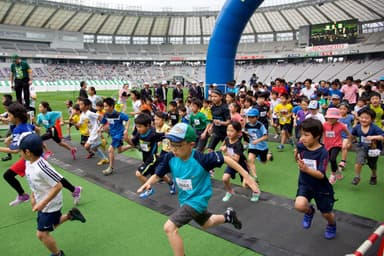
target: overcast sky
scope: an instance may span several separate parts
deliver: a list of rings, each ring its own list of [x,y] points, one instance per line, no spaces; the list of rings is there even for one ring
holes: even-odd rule
[[[161,11],[165,8],[172,8],[172,11],[190,11],[194,10],[198,8],[202,8],[213,11],[216,10],[220,10],[226,0],[107,0],[109,1],[101,0],[53,0],[51,1],[66,2],[87,5],[91,6],[110,7],[110,3],[114,8],[117,5],[123,5],[126,7],[131,6],[140,8],[133,8],[135,9],[151,11]],[[297,2],[298,1],[304,1],[302,0],[264,0],[263,6],[267,6],[285,3]],[[254,1],[252,0],[245,0],[248,1]]]

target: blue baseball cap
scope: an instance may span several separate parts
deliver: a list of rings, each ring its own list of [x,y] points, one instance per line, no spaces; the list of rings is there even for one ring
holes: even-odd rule
[[[43,142],[40,136],[35,133],[29,133],[20,140],[19,150],[24,150],[28,149],[31,152],[36,155],[38,155],[42,154],[43,150]]]
[[[253,108],[249,110],[246,115],[250,117],[258,117],[259,115],[259,111],[257,109]]]
[[[164,136],[172,142],[178,143],[184,141],[191,142],[195,142],[197,138],[196,134],[194,130],[190,125],[183,123],[179,123],[170,129],[170,131]]]

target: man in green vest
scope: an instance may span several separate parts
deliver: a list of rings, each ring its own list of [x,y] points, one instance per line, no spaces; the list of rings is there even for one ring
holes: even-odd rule
[[[21,58],[16,54],[12,56],[11,72],[10,79],[11,84],[11,88],[15,90],[16,94],[17,101],[22,104],[23,104],[22,94],[24,97],[24,104],[28,110],[30,103],[30,94],[29,87],[32,83],[32,71],[30,67],[27,62],[21,60]]]

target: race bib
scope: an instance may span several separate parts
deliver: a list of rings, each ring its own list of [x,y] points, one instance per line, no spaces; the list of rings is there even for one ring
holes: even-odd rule
[[[230,147],[227,147],[227,153],[229,156],[233,156],[234,154],[234,149]]]
[[[378,149],[369,149],[368,152],[368,156],[371,157],[376,157],[380,156],[381,151]]]
[[[175,179],[177,184],[180,189],[185,191],[192,190],[193,188],[192,184],[192,180],[190,179],[183,179],[177,178]]]
[[[200,120],[199,119],[195,119],[194,122],[195,125],[200,125]]]
[[[43,120],[42,123],[43,125],[48,126],[49,125],[49,121],[47,120]]]
[[[110,124],[114,124],[114,119],[107,119],[108,123]]]
[[[333,131],[326,131],[326,137],[330,138],[334,138],[335,136],[335,132]]]
[[[303,160],[306,166],[307,165],[309,168],[317,170],[316,160],[308,159],[303,159]]]
[[[281,117],[280,119],[282,123],[286,123],[287,119],[286,117]]]
[[[371,142],[371,140],[368,140],[367,137],[363,136],[361,138],[361,142],[366,144],[370,144]]]
[[[148,144],[143,143],[141,144],[140,145],[140,149],[144,152],[149,152],[149,148]]]
[[[260,113],[260,117],[265,117],[267,114],[268,113],[264,111]]]

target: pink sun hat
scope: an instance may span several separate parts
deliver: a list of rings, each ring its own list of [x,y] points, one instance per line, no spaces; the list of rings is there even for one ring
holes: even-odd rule
[[[339,109],[335,108],[329,108],[326,113],[325,118],[332,118],[337,119],[341,118],[340,112]]]

